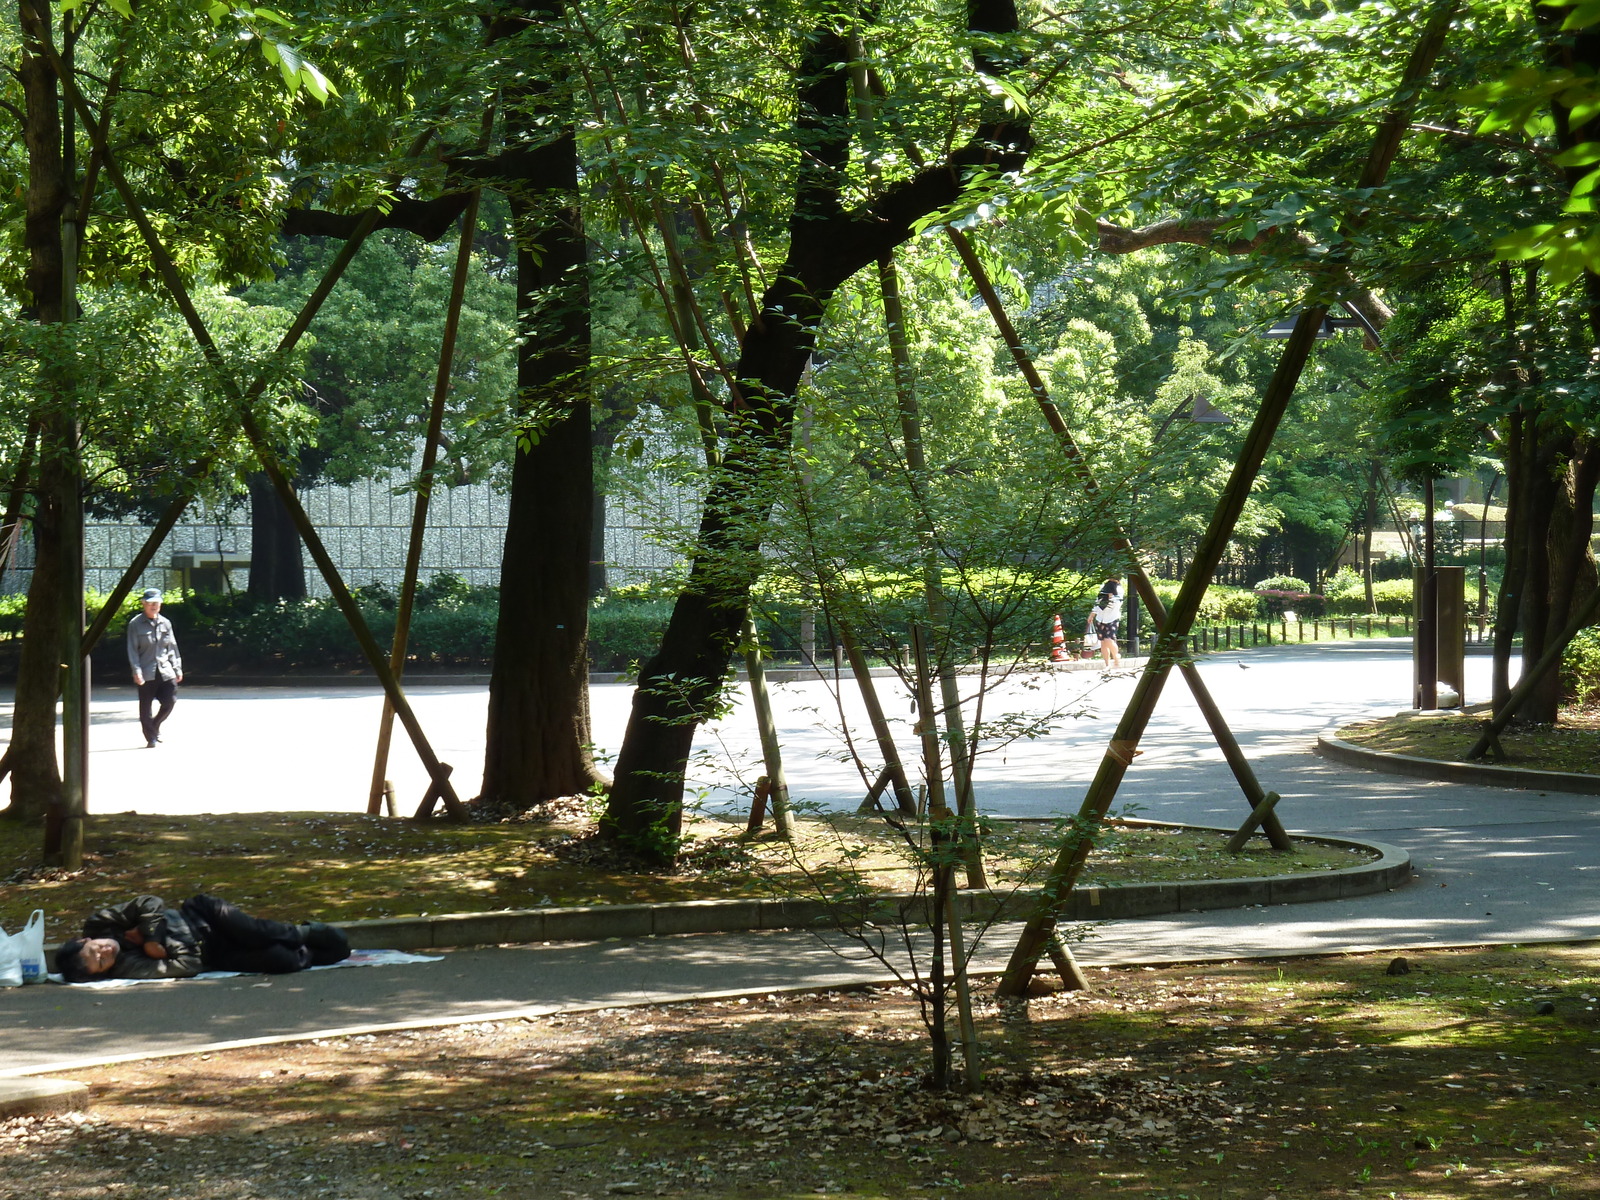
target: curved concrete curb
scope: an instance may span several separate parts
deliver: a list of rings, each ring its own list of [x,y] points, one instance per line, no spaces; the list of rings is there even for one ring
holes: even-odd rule
[[[85,1111],[89,1106],[89,1087],[77,1081],[49,1078],[0,1080],[0,1120],[24,1116],[36,1116]]]
[[[1321,756],[1362,768],[1449,782],[1469,783],[1487,786],[1600,795],[1600,775],[1593,775],[1475,763],[1444,761],[1397,753],[1369,749],[1344,740],[1332,732],[1318,736],[1316,751]]]
[[[842,922],[895,922],[918,919],[929,898],[913,894],[870,897],[851,907],[810,899],[740,899],[522,910],[348,922],[344,926],[353,943],[364,948],[418,951],[445,947],[555,941],[592,941],[616,938],[832,927]],[[1293,875],[1168,883],[1141,883],[1075,888],[1062,921],[1083,922],[1160,915],[1185,911],[1308,902],[1367,895],[1400,887],[1413,877],[1409,853],[1384,843],[1321,836],[1299,839],[1378,853],[1378,859],[1346,868]],[[1025,920],[1038,901],[1038,888],[1007,892],[961,891],[957,898],[963,921]],[[1228,834],[1233,830],[1188,826]]]

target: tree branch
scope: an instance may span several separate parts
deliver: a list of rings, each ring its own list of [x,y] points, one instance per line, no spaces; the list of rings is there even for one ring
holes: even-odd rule
[[[1224,218],[1200,219],[1175,218],[1135,228],[1124,227],[1102,219],[1096,222],[1099,239],[1099,249],[1104,253],[1121,255],[1155,246],[1179,243],[1191,244],[1221,250],[1230,254],[1247,254],[1256,251],[1271,237],[1279,232],[1279,227],[1267,227],[1250,239],[1237,238],[1226,242],[1217,242],[1218,230],[1229,221]]]
[[[427,241],[436,241],[454,228],[467,204],[470,192],[448,193],[429,201],[397,199],[378,221],[376,228],[400,229],[416,234]],[[286,236],[315,236],[347,239],[363,219],[363,213],[332,213],[322,209],[288,209],[283,218],[282,231]]]

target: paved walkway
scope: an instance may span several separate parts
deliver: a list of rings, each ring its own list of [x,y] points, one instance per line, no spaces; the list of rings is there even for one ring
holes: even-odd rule
[[[1284,796],[1279,811],[1290,830],[1337,832],[1392,843],[1411,851],[1420,875],[1410,887],[1367,898],[1272,908],[1192,913],[1108,924],[1080,950],[1085,963],[1145,962],[1419,946],[1600,938],[1600,797],[1473,787],[1379,774],[1324,761],[1310,753],[1316,734],[1335,721],[1403,707],[1410,686],[1407,645],[1355,642],[1211,658],[1202,669],[1264,783]],[[457,950],[433,964],[136,987],[111,991],[34,987],[0,992],[0,1076],[61,1069],[67,1063],[322,1031],[628,1003],[880,978],[884,968],[848,945],[829,945],[805,934],[765,933]],[[209,689],[187,686],[166,744],[153,751],[139,749],[127,699],[103,692],[96,705],[92,790],[95,809],[190,812],[362,807],[379,699],[360,690]],[[1018,679],[986,700],[989,714],[1075,704],[1084,685],[1102,716],[1068,718],[1055,733],[988,756],[976,774],[981,805],[994,814],[1041,814],[1076,808],[1132,681],[1076,674],[1042,677],[1031,691]],[[1123,795],[1141,817],[1209,824],[1236,824],[1244,802],[1179,678],[1173,677]],[[822,684],[777,688],[790,783],[799,795],[838,807],[855,807],[862,787],[851,769],[817,756],[831,745],[836,709]],[[414,699],[420,717],[469,794],[485,702],[482,688],[418,688]],[[715,802],[736,797],[717,788],[738,772],[753,773],[755,738],[745,713],[738,709],[701,742],[716,758],[699,771]],[[613,749],[626,716],[627,688],[595,687],[596,741]],[[403,795],[421,794],[422,778],[398,750],[394,772]],[[1000,928],[980,956],[986,967],[1002,964],[1013,938]],[[1469,658],[1468,699],[1485,695],[1488,659]],[[886,706],[905,718],[906,704],[886,691]]]

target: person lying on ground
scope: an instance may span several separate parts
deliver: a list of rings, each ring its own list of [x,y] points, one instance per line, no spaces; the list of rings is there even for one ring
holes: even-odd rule
[[[192,977],[203,970],[279,974],[340,962],[351,953],[345,933],[337,927],[320,922],[293,924],[251,916],[225,900],[201,893],[170,909],[159,897],[145,894],[125,904],[99,909],[84,922],[82,936],[62,944],[55,955],[56,970],[68,984],[101,979],[155,979]]]

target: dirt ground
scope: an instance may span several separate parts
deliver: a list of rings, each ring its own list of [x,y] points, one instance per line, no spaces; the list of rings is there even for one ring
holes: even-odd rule
[[[793,1199],[834,1193],[870,1198],[1119,1196],[1288,1200],[1292,1197],[1591,1197],[1600,1195],[1600,1000],[1600,944],[1376,956],[1094,971],[1094,989],[977,1012],[982,1085],[971,1092],[927,1090],[929,1053],[916,998],[905,988],[600,1011],[164,1059],[77,1072],[95,1096],[89,1115],[0,1123],[0,1199],[161,1198],[165,1200],[418,1200],[431,1197],[587,1200],[619,1195]]]

